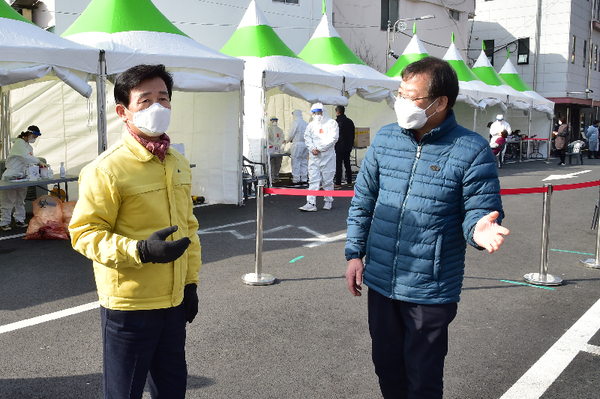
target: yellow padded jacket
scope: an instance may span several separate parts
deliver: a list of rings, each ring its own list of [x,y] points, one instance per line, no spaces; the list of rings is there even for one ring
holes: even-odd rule
[[[79,177],[79,197],[69,227],[73,248],[93,261],[94,271],[100,304],[104,307],[116,310],[145,310],[175,307],[182,303],[184,286],[199,281],[198,273],[201,266],[201,248],[197,233],[198,223],[193,213],[193,205],[191,197],[191,170],[187,161],[178,151],[169,148],[163,163],[127,133],[123,139],[110,148],[82,170]],[[136,247],[138,240],[146,239],[155,231],[176,225],[179,229],[166,240],[176,240],[186,236],[190,238],[191,243],[183,255],[173,263],[142,263]]]

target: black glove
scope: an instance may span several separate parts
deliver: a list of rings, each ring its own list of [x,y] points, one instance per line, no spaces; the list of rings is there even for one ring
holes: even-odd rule
[[[137,244],[137,248],[141,261],[144,263],[152,262],[153,263],[169,263],[179,258],[185,251],[191,242],[188,237],[184,237],[176,241],[165,241],[167,237],[178,230],[178,226],[174,226],[159,230],[150,235],[147,240],[140,240]]]
[[[185,315],[187,322],[191,323],[194,319],[198,312],[198,305],[199,301],[197,293],[197,284],[187,284],[184,289],[184,295],[183,302],[185,311]]]

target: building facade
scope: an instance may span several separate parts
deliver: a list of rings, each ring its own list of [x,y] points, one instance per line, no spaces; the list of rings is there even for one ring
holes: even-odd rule
[[[364,61],[372,67],[384,73],[394,65],[395,58],[387,53],[390,48],[396,56],[400,56],[413,36],[413,24],[416,23],[417,34],[430,56],[443,57],[451,42],[452,32],[455,36],[455,44],[465,58],[469,44],[470,23],[469,18],[473,16],[475,9],[475,0],[455,1],[431,0],[333,0],[332,22],[334,26],[346,44]],[[397,33],[393,34],[394,26],[402,28],[402,20],[406,20],[405,30],[396,29]],[[431,15],[436,18],[415,20],[417,18]],[[388,36],[388,20],[393,32]]]
[[[476,59],[482,49],[482,43],[486,43],[486,52],[498,72],[503,65],[510,50],[510,58],[520,75],[536,92],[555,102],[555,117],[566,117],[572,127],[573,139],[577,139],[598,115],[598,109],[596,105],[600,99],[600,67],[598,63],[600,40],[600,1],[596,0],[477,0],[476,9],[470,43],[469,59]]]

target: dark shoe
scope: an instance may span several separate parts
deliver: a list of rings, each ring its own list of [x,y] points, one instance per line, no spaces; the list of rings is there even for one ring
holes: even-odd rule
[[[5,231],[9,231],[13,229],[9,226],[11,225],[1,225],[0,228]]]
[[[18,221],[15,223],[16,227],[23,228],[28,226],[28,223],[24,222],[18,222]]]
[[[334,184],[334,189],[340,189],[342,186],[338,184]]]

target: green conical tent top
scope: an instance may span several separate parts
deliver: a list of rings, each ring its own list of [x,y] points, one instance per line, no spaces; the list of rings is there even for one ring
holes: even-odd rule
[[[485,53],[485,45],[483,45],[482,50],[478,59],[474,65],[471,70],[478,78],[484,82],[489,85],[496,86],[501,86],[506,84],[491,65]]]
[[[33,23],[25,18],[4,1],[0,1],[0,18],[4,18],[16,20],[33,24]]]
[[[534,90],[519,76],[517,71],[514,66],[510,60],[507,55],[507,61],[500,71],[499,74],[502,79],[510,86],[516,90],[521,92],[532,91]]]
[[[283,56],[298,58],[296,54],[282,41],[269,24],[261,10],[256,5],[254,0],[252,0],[247,10],[238,27],[226,44],[222,47],[221,52],[224,54],[235,57],[242,57],[246,56],[250,57]]]
[[[416,22],[413,25],[413,36],[411,40],[405,49],[403,53],[394,64],[386,73],[387,76],[392,77],[397,77],[401,76],[401,72],[405,67],[413,62],[417,61],[428,56],[428,54],[426,50],[419,39],[416,33]]]
[[[84,11],[77,19],[62,35],[64,37],[80,33],[93,32],[114,33],[132,31],[140,31],[161,32],[188,36],[176,27],[158,10],[151,0],[93,0]]]
[[[353,64],[366,65],[344,42],[340,37],[338,33],[328,19],[327,15],[324,13],[321,21],[307,44],[299,54],[300,58],[313,65],[324,64],[332,65]]]
[[[453,67],[457,74],[459,81],[468,82],[475,80],[479,80],[479,78],[471,71],[462,58],[459,53],[454,42],[455,38],[454,33],[452,33],[452,42],[446,53],[443,58],[446,61]]]

